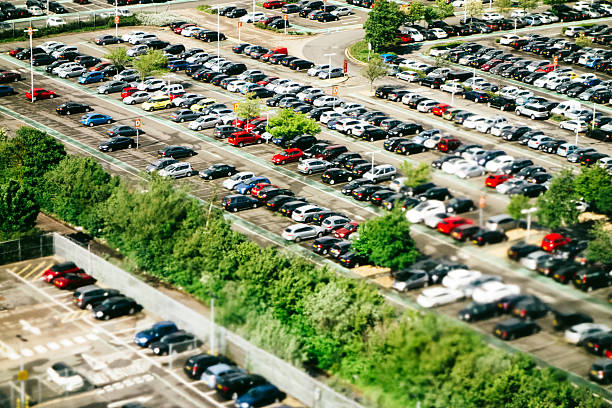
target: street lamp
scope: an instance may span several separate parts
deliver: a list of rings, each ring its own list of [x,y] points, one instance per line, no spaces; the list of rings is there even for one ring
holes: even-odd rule
[[[219,11],[221,6],[220,5],[216,5],[217,13],[217,72],[219,72],[219,68],[220,50],[220,16]]]
[[[374,164],[374,154],[377,152],[373,151],[368,151],[370,152],[365,152],[365,154],[371,154],[372,158],[371,165],[371,171],[373,174]]]
[[[210,348],[209,353],[211,355],[215,355],[215,347],[214,342],[215,330],[214,309],[214,305],[215,295],[209,292],[211,305],[210,329],[210,333],[209,344]]]
[[[30,26],[27,30],[23,30],[29,35],[30,49],[30,66],[31,88],[31,102],[34,102],[35,99],[34,94],[33,70],[33,55],[32,51],[33,45],[33,33],[39,29],[34,29]]]
[[[118,11],[118,0],[115,0],[115,20],[114,18],[115,24],[115,37],[119,38],[118,37],[118,20],[117,18],[119,14]]]
[[[531,222],[531,214],[537,211],[539,209],[536,207],[532,207],[530,208],[521,210],[521,213],[527,215],[527,227],[525,240],[528,244],[530,234]]]
[[[328,70],[328,79],[331,79],[331,57],[336,55],[336,53],[328,53],[330,54],[326,54],[322,55],[325,56],[329,57]]]

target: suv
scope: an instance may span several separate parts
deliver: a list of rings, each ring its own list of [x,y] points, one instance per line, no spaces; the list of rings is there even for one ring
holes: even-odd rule
[[[194,379],[200,379],[202,375],[206,370],[207,368],[221,363],[231,365],[235,364],[231,360],[226,357],[221,355],[217,356],[212,355],[204,353],[202,354],[198,354],[191,357],[185,362],[183,369],[185,373],[189,378]]]
[[[229,136],[227,140],[229,144],[240,147],[242,147],[248,144],[261,144],[262,140],[261,136],[256,134],[250,133],[246,131],[236,132]]]
[[[392,180],[396,178],[397,172],[394,166],[390,165],[378,165],[373,168],[369,171],[364,174],[363,177],[373,182],[377,183],[384,180]]]
[[[258,200],[250,196],[237,194],[233,195],[225,196],[222,201],[222,205],[227,211],[238,212],[239,210],[251,208],[257,208],[258,204]]]
[[[217,381],[216,391],[222,398],[234,400],[245,393],[252,388],[261,385],[267,384],[268,382],[264,377],[254,374],[248,374],[241,372],[235,372],[221,377]]]
[[[158,340],[164,336],[178,331],[178,327],[174,323],[170,321],[163,321],[154,324],[151,328],[141,331],[137,332],[134,336],[133,340],[135,344],[139,346],[144,348],[148,347],[151,343]]]
[[[159,175],[163,177],[171,177],[175,179],[185,177],[189,177],[198,174],[198,171],[193,169],[190,163],[184,162],[177,162],[166,167],[158,172]]]
[[[598,288],[611,286],[612,282],[612,272],[601,268],[594,268],[592,269],[588,269],[577,273],[574,278],[573,283],[576,287],[584,291],[591,291]]]
[[[332,145],[325,148],[322,153],[315,155],[315,159],[316,158],[324,160],[329,161],[333,159],[339,155],[348,151],[347,147],[342,145]]]
[[[309,135],[303,135],[295,138],[287,142],[287,148],[297,148],[303,151],[309,148],[314,145],[317,141],[316,137]]]
[[[538,104],[527,104],[525,105],[517,107],[515,113],[520,116],[529,116],[532,120],[539,119],[549,119],[550,113],[545,106]]]
[[[83,309],[93,309],[93,307],[101,303],[108,298],[117,296],[121,296],[120,291],[113,289],[107,289],[101,288],[95,285],[89,285],[76,289],[73,295],[73,301],[78,308]]]
[[[442,138],[441,138],[437,145],[437,149],[441,152],[447,152],[452,151],[456,149],[461,145],[461,141],[456,138],[444,137]]]

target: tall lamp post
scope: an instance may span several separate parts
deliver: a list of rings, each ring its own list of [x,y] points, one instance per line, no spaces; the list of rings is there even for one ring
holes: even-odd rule
[[[219,68],[220,48],[220,18],[219,11],[221,7],[221,5],[216,5],[217,15],[217,72],[219,72]]]
[[[365,152],[365,154],[371,154],[372,159],[371,162],[371,171],[373,174],[374,164],[374,154],[377,152],[373,151],[367,151],[369,152]]]
[[[521,213],[527,215],[527,226],[525,242],[529,242],[531,223],[531,214],[537,211],[539,209],[536,207],[532,207],[530,208],[521,210]]]
[[[214,304],[215,296],[213,293],[209,293],[210,297],[211,306],[210,325],[210,339],[209,337],[210,349],[209,354],[211,355],[215,355],[215,327],[214,308]]]
[[[328,79],[331,79],[331,57],[336,55],[336,53],[328,53],[330,54],[325,54],[323,55],[329,58],[328,67]]]
[[[35,99],[34,94],[33,68],[33,56],[32,52],[33,46],[33,33],[38,30],[30,26],[27,30],[23,30],[29,35],[30,49],[30,68],[31,90],[31,102],[34,102]]]

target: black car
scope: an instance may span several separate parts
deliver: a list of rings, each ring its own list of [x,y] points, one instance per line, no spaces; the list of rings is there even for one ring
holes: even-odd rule
[[[336,168],[332,168],[325,171],[321,176],[322,182],[332,185],[339,182],[349,182],[353,180],[354,174],[344,169]]]
[[[485,319],[497,316],[500,314],[499,310],[496,303],[483,303],[471,302],[463,309],[458,312],[457,315],[459,319],[468,322]]]
[[[137,303],[134,299],[128,297],[116,296],[107,299],[93,308],[93,314],[96,319],[101,320],[108,320],[115,317],[123,316],[127,314],[131,315],[142,310],[142,306]]]
[[[291,190],[287,189],[279,188],[272,186],[265,187],[259,192],[257,197],[260,201],[265,202],[274,198],[283,195],[292,196],[295,194]]]
[[[353,198],[359,201],[369,201],[374,193],[378,191],[383,189],[384,187],[372,184],[364,184],[352,191]]]
[[[526,243],[527,242],[520,242],[513,245],[508,249],[507,254],[508,258],[513,259],[511,260],[517,261],[533,252],[537,251],[541,249],[539,246]]]
[[[387,139],[388,137],[388,133],[384,130],[380,128],[373,127],[373,128],[365,128],[361,135],[361,138],[368,141],[373,142],[377,140]]]
[[[110,139],[104,142],[101,142],[98,147],[100,151],[109,152],[122,149],[128,148],[132,148],[136,147],[136,143],[133,138],[129,137],[118,136]]]
[[[341,265],[347,268],[353,268],[357,267],[361,265],[367,264],[367,258],[361,255],[351,251],[350,251],[340,256],[339,260],[340,260]]]
[[[136,136],[137,132],[137,129],[131,126],[127,125],[115,125],[113,126],[107,130],[107,135],[111,137],[118,136],[125,136],[127,137]],[[138,132],[142,133],[144,132],[140,131]]]
[[[22,79],[20,74],[16,72],[10,71],[0,71],[0,83],[4,83],[15,82],[19,81]]]
[[[53,12],[57,14],[64,14],[68,12],[59,2],[53,1],[51,1],[47,4],[49,4],[49,11]]]
[[[453,198],[447,203],[446,208],[446,213],[460,214],[462,213],[474,211],[476,208],[472,200],[467,198]]]
[[[92,107],[86,104],[77,102],[67,102],[60,105],[56,108],[56,112],[61,115],[70,115],[74,113],[82,113],[94,111]]]
[[[344,186],[342,188],[341,193],[345,195],[352,195],[352,192],[356,189],[365,184],[371,183],[371,180],[370,180],[363,178],[357,178],[359,179],[355,179]]]
[[[504,167],[503,170],[506,174],[514,174],[518,173],[523,169],[530,166],[533,166],[533,162],[531,159],[523,158],[517,158],[510,164]]]
[[[607,358],[603,358],[595,361],[592,365],[588,375],[590,379],[599,383],[606,384],[612,382],[612,360]]]
[[[397,86],[391,85],[385,85],[377,88],[375,92],[375,96],[379,98],[386,98],[389,93],[397,89]]]
[[[433,200],[437,200],[444,201],[452,197],[452,196],[448,189],[444,187],[434,187],[429,189],[423,193],[416,196],[420,201]]]
[[[545,316],[550,311],[550,307],[535,296],[531,296],[516,303],[515,304],[512,310],[512,314],[522,319],[536,319]]]
[[[204,372],[211,366],[222,363],[229,365],[234,365],[234,362],[228,358],[222,355],[213,355],[202,353],[193,356],[187,359],[183,367],[184,373],[191,379],[195,379],[199,380]]]
[[[327,255],[332,246],[342,241],[342,239],[331,236],[326,236],[315,239],[312,245],[312,249],[315,253],[323,255]]]
[[[75,305],[81,309],[91,309],[101,303],[110,298],[123,296],[118,290],[105,288],[101,288],[95,285],[89,285],[76,289],[73,295],[73,301]]]
[[[419,133],[423,131],[422,125],[412,122],[407,123],[403,123],[389,130],[388,132],[390,136],[402,136],[411,135]]]
[[[178,162],[178,160],[171,158],[161,158],[154,160],[151,164],[147,165],[145,169],[148,173],[150,173],[161,170],[169,166]]]
[[[164,49],[170,45],[168,41],[164,41],[159,39],[155,39],[147,41],[144,44],[148,46],[151,49]]]
[[[230,399],[235,400],[252,388],[261,385],[268,384],[267,380],[262,376],[255,374],[248,374],[241,372],[235,372],[224,376],[218,379],[216,386],[216,392],[223,398],[228,400]]]
[[[351,241],[347,240],[341,240],[341,241],[333,245],[330,250],[330,256],[336,259],[338,259],[345,254],[348,253],[351,248]]]
[[[493,334],[503,340],[512,340],[516,338],[530,335],[538,332],[542,329],[534,322],[529,320],[522,320],[514,318],[511,318],[496,324],[493,330]]]
[[[55,58],[50,55],[44,54],[37,54],[32,57],[32,65],[35,66],[49,65],[55,61]]]
[[[612,282],[612,272],[604,267],[594,267],[579,271],[574,277],[572,281],[575,287],[584,291],[591,291],[598,288],[611,286]]]
[[[472,236],[472,242],[479,246],[483,246],[487,244],[491,244],[503,242],[508,240],[507,236],[504,232],[495,230],[484,230],[479,232],[478,232]]]
[[[559,331],[564,330],[578,324],[587,323],[592,323],[593,319],[589,316],[583,313],[572,310],[570,311],[561,311],[553,310],[553,326],[555,330]]]
[[[243,129],[230,125],[221,125],[223,126],[218,126],[214,128],[213,135],[218,138],[223,139],[224,139],[228,137],[233,134],[233,133],[242,131]]]
[[[298,198],[292,197],[292,200],[286,202],[280,207],[279,212],[284,215],[288,217],[291,217],[294,210],[306,204],[308,204],[307,202]]]
[[[232,212],[237,212],[246,209],[257,208],[259,204],[259,201],[253,197],[249,195],[236,194],[223,197],[222,204],[225,210]]]
[[[163,50],[165,53],[173,55],[178,55],[184,52],[185,52],[185,46],[182,44],[173,44],[165,47]]]
[[[286,203],[294,201],[299,201],[306,202],[307,200],[302,197],[295,197],[292,195],[279,195],[275,197],[266,201],[266,207],[274,211],[279,211]]]
[[[236,8],[226,13],[226,17],[233,18],[238,18],[248,14],[248,11],[246,9],[242,8]]]
[[[314,145],[317,141],[316,137],[309,135],[303,135],[294,138],[290,140],[283,140],[280,145],[285,148],[297,148],[303,151],[307,150]]]
[[[158,157],[171,157],[176,159],[194,156],[194,155],[198,154],[191,148],[182,146],[178,146],[172,145],[174,146],[168,146],[163,149],[157,151]]]
[[[438,187],[432,182],[427,182],[421,184],[414,187],[407,187],[404,189],[405,194],[411,197],[413,196],[417,196],[428,191],[429,190],[435,187]]]
[[[427,150],[423,145],[408,140],[398,142],[396,147],[395,152],[401,154],[408,155],[421,153]]]
[[[236,174],[237,170],[234,166],[223,163],[220,163],[212,165],[206,169],[199,172],[200,177],[204,179],[211,180],[223,177],[229,177]]]
[[[499,97],[492,98],[488,103],[488,107],[493,107],[501,110],[502,111],[513,111],[516,107],[515,101],[514,100],[499,96]]]
[[[603,355],[605,350],[610,350],[612,347],[612,333],[608,332],[602,332],[586,337],[582,343],[585,349],[592,354],[599,355]]]
[[[548,189],[544,186],[539,184],[531,184],[521,187],[515,187],[509,191],[509,195],[513,196],[514,195],[524,195],[531,198],[537,197],[545,192]]]
[[[83,67],[89,68],[94,66],[101,62],[99,58],[87,55],[83,55],[81,56],[76,58],[75,61],[76,62],[80,65],[85,66]]]
[[[362,158],[360,154],[356,152],[346,152],[339,155],[331,161],[336,166],[342,167],[348,161],[352,159],[358,158]]]
[[[410,142],[410,140],[406,138],[398,137],[391,137],[384,142],[383,147],[386,151],[396,152],[398,145],[403,142]]]
[[[317,21],[322,22],[336,21],[339,20],[339,17],[335,15],[328,12],[322,12],[324,13],[317,14],[316,19]]]
[[[199,343],[198,339],[193,334],[180,330],[173,333],[166,335],[159,340],[150,344],[149,347],[155,355],[164,355],[178,353],[195,348]]]

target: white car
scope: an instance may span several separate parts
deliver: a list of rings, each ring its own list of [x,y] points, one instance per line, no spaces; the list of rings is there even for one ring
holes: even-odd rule
[[[370,170],[363,174],[362,177],[363,178],[370,180],[374,183],[377,183],[381,181],[388,180],[392,180],[396,177],[397,171],[395,167],[391,165],[385,164],[383,165],[379,165],[375,166]]]
[[[272,81],[265,86],[265,89],[272,91],[275,91],[276,87],[291,82],[293,82],[289,79],[280,79],[280,78]]]
[[[483,166],[481,166],[473,163],[469,163],[460,167],[459,167],[455,173],[455,175],[463,179],[483,176],[486,172]]]
[[[249,84],[249,82],[242,80],[237,80],[235,81],[234,81],[229,84],[228,85],[226,89],[231,92],[235,93],[239,92],[240,87],[244,85]]]
[[[559,127],[562,129],[571,130],[569,131],[576,132],[580,133],[585,132],[588,130],[588,126],[586,122],[579,120],[570,120],[568,121],[563,121],[559,123]]]
[[[126,54],[131,57],[133,57],[146,54],[147,53],[149,48],[147,45],[141,44],[140,45],[136,45],[126,51]]]
[[[129,40],[127,42],[130,44],[135,45],[139,44],[142,39],[143,38],[151,33],[141,32],[139,32],[129,36]]]
[[[56,48],[62,47],[66,44],[55,41],[46,41],[46,42],[40,45],[39,47],[43,49],[47,53],[49,53]]]
[[[507,284],[497,281],[491,281],[483,284],[473,290],[472,294],[472,298],[475,302],[484,303],[488,303],[495,302],[506,296],[520,294],[520,287],[516,285]]]
[[[122,35],[121,38],[123,42],[129,42],[129,40],[133,37],[131,36],[136,36],[146,34],[142,31],[133,31]]]
[[[290,241],[299,242],[305,239],[309,239],[317,237],[321,237],[323,234],[323,228],[319,226],[313,225],[304,224],[300,223],[301,224],[295,224],[288,227],[283,231],[281,235],[285,240]]]
[[[240,17],[240,21],[244,23],[252,23],[260,21],[266,18],[266,15],[262,12],[252,12]]]
[[[429,113],[435,107],[439,104],[439,102],[431,100],[427,100],[418,104],[417,109],[417,111],[424,113]]]
[[[166,84],[165,80],[160,79],[152,78],[154,79],[149,79],[137,85],[137,89],[144,91],[156,91],[163,88]]]
[[[541,250],[539,250],[531,253],[524,257],[520,261],[521,265],[528,269],[533,270],[537,269],[539,263],[540,263],[551,255],[549,253]]]
[[[458,93],[462,93],[464,89],[462,85],[460,83],[451,81],[444,84],[440,86],[440,90],[444,91],[445,92],[457,94]]]
[[[185,37],[193,37],[199,32],[204,30],[202,27],[196,26],[185,27],[181,32],[181,35]]]
[[[319,72],[333,68],[333,66],[326,64],[322,65],[316,65],[312,67],[307,70],[307,75],[313,77],[314,77],[318,76]]]
[[[189,177],[198,174],[198,171],[193,169],[190,163],[184,162],[177,162],[170,165],[159,171],[158,174],[163,177],[170,177],[175,179],[185,177]]]
[[[43,10],[38,6],[33,5],[28,7],[27,8],[28,12],[33,16],[41,16],[45,14]]]
[[[445,205],[442,201],[436,200],[429,200],[420,203],[406,212],[406,217],[409,222],[414,223],[421,223],[424,219],[430,215],[446,211],[445,210]]]
[[[341,99],[334,96],[322,96],[324,97],[317,98],[312,104],[316,107],[320,107],[329,106],[334,107],[334,106],[342,104],[344,101]]]
[[[396,76],[398,79],[410,82],[415,82],[419,81],[420,77],[418,73],[414,71],[405,71],[398,73]]]
[[[485,168],[488,172],[495,173],[505,166],[510,164],[514,161],[514,157],[509,155],[503,155],[495,158],[486,163]]]
[[[252,172],[247,171],[243,172],[240,172],[235,174],[229,178],[223,181],[222,186],[223,184],[223,187],[229,190],[233,190],[235,186],[236,186],[246,180],[251,178],[255,176],[256,175]]]
[[[502,45],[508,45],[517,40],[521,38],[517,35],[513,34],[506,34],[502,36],[501,35],[500,42],[498,42]]]
[[[438,144],[442,138],[444,136],[440,134],[437,134],[432,136],[428,139],[424,141],[423,146],[424,146],[429,149],[435,149]]]
[[[479,271],[463,269],[456,269],[449,272],[443,279],[441,283],[444,286],[451,289],[457,289],[469,284],[478,278],[483,274]]]
[[[448,37],[448,35],[445,31],[440,28],[434,28],[429,31],[438,39],[443,39]]]
[[[505,130],[509,130],[514,127],[508,123],[500,123],[495,125],[490,128],[490,133],[495,136],[501,136],[501,135]]]
[[[63,53],[70,52],[75,51],[73,52],[78,52],[78,48],[75,46],[64,46],[60,48],[54,50],[51,55],[55,58],[59,58]]]
[[[523,9],[516,9],[511,12],[510,17],[515,18],[513,17],[517,17],[521,18],[524,17],[528,15],[527,11]]]
[[[152,95],[148,92],[144,91],[137,91],[131,95],[124,98],[123,98],[122,102],[125,104],[130,105],[142,103],[146,102]]]
[[[332,11],[331,10],[331,14],[337,16],[347,16],[355,13],[349,8],[347,7],[340,7],[336,9]]]
[[[469,129],[474,129],[478,126],[479,122],[484,122],[488,119],[486,117],[478,115],[473,115],[464,120],[463,125],[465,127]]]
[[[405,28],[400,28],[401,33],[409,36],[416,42],[420,42],[425,40],[424,36],[417,30],[413,28],[407,28],[403,27]]]
[[[587,337],[601,333],[606,333],[612,331],[609,327],[605,325],[592,323],[583,323],[571,327],[565,331],[564,336],[565,340],[569,343],[574,344],[578,344],[582,342]]]
[[[484,12],[482,18],[486,21],[498,21],[504,18],[502,17],[499,13],[493,12]]]
[[[215,115],[206,115],[198,118],[190,123],[189,126],[190,129],[199,131],[205,129],[214,128],[219,122],[219,118]]]
[[[325,210],[325,208],[315,205],[304,203],[306,204],[295,209],[292,213],[291,218],[295,221],[302,222],[306,221],[307,218],[315,213]]]
[[[65,20],[63,20],[63,18],[55,16],[52,16],[48,18],[46,23],[47,27],[58,27],[63,26],[67,24]]]
[[[441,169],[444,172],[448,174],[454,174],[457,170],[457,169],[463,165],[470,164],[466,159],[458,158],[454,158],[443,163]]]
[[[496,118],[492,118],[485,120],[487,121],[479,121],[476,126],[476,130],[482,133],[490,133],[493,126],[504,123],[508,123],[507,119],[503,117],[494,117]]]
[[[421,306],[427,308],[431,308],[437,306],[443,305],[454,302],[458,300],[462,299],[463,296],[461,292],[454,290],[441,287],[425,288],[417,298],[417,303]]]
[[[64,391],[69,392],[75,391],[81,389],[84,385],[83,377],[77,373],[68,365],[62,362],[58,362],[47,368],[47,376],[50,381],[61,387]]]
[[[344,113],[349,110],[361,108],[365,108],[362,104],[356,103],[346,102],[341,105],[334,108],[333,110],[340,113]]]

